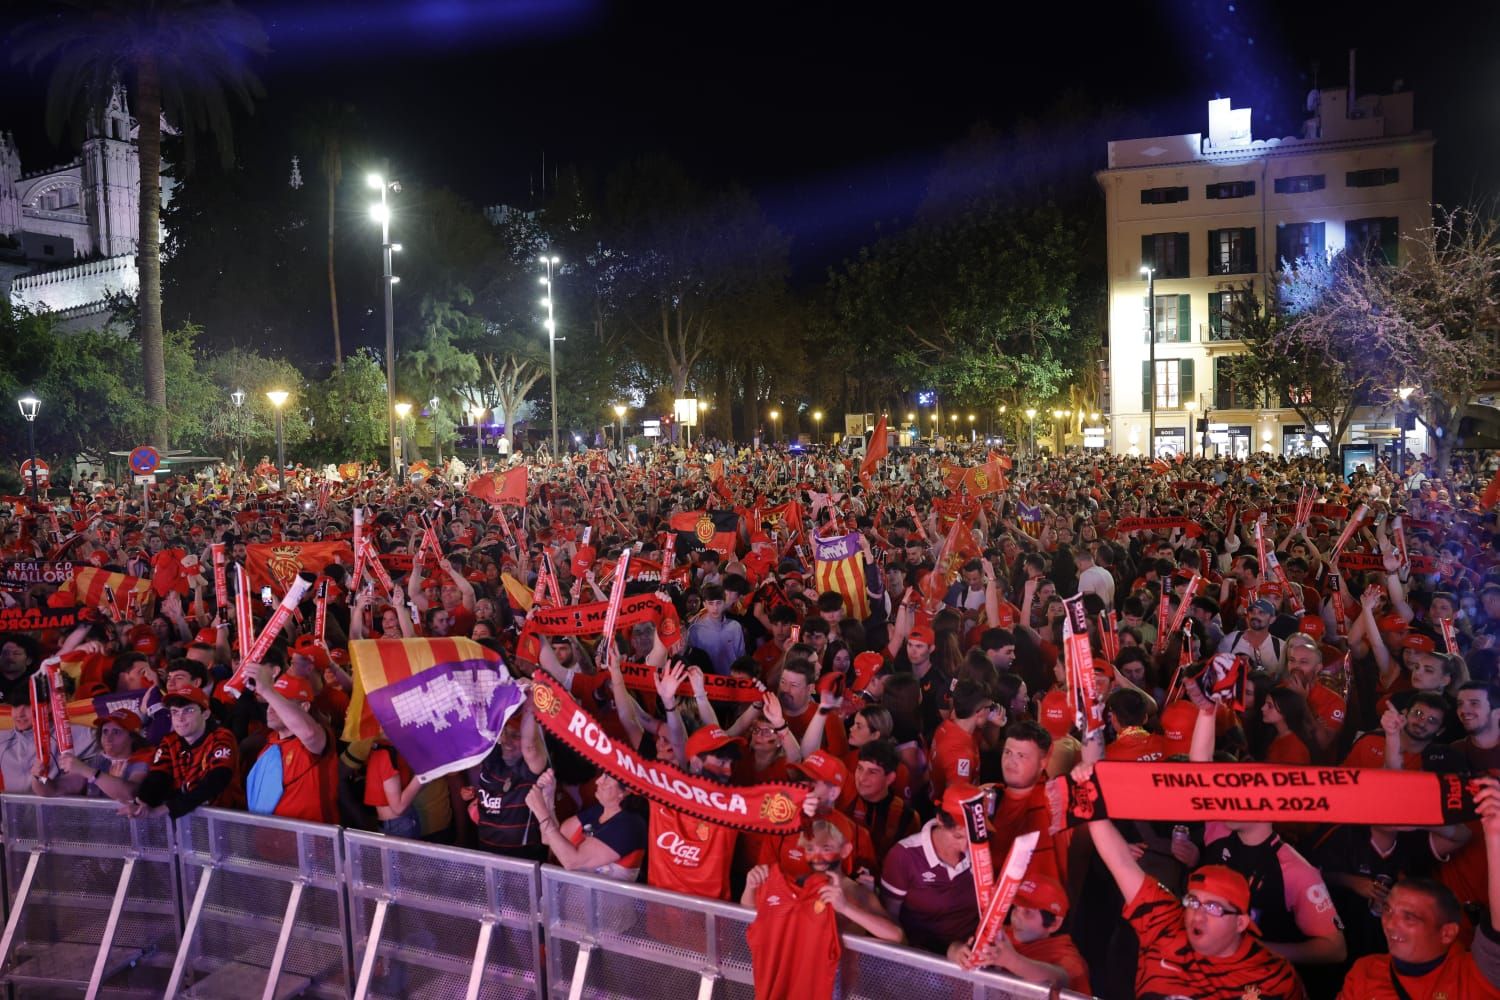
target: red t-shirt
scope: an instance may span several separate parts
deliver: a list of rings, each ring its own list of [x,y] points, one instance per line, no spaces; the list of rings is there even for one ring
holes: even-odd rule
[[[842,951],[834,909],[820,899],[820,890],[830,882],[826,875],[813,875],[800,885],[775,866],[757,891],[755,900],[756,916],[746,931],[751,958],[756,1000],[821,1000],[832,997]]]
[[[1066,934],[1056,934],[1028,942],[1017,942],[1008,927],[1005,932],[1010,936],[1018,954],[1027,959],[1061,967],[1068,975],[1067,989],[1087,996],[1092,994],[1087,965],[1070,936]]]
[[[1385,754],[1386,738],[1383,732],[1366,734],[1354,743],[1342,766],[1366,768],[1383,768],[1385,764]],[[1416,771],[1421,770],[1422,760],[1420,752],[1402,752],[1402,769]]]
[[[1126,727],[1105,750],[1104,759],[1109,761],[1126,762],[1145,762],[1161,760],[1166,756],[1166,746],[1161,736],[1137,727]]]
[[[1135,995],[1140,1000],[1158,1000],[1181,996],[1205,1000],[1241,1000],[1248,995],[1264,1000],[1304,1000],[1305,992],[1290,963],[1266,949],[1253,935],[1246,934],[1235,954],[1221,958],[1206,957],[1194,950],[1187,935],[1182,903],[1159,883],[1147,877],[1133,899],[1127,901],[1123,914],[1137,934],[1140,952],[1137,964]]]
[[[944,791],[950,785],[976,782],[979,771],[979,749],[974,735],[966,731],[954,720],[945,720],[936,729],[933,736],[929,758],[929,775],[932,785],[934,802],[940,802]]]
[[[1269,764],[1296,766],[1306,766],[1311,764],[1311,758],[1307,745],[1294,733],[1289,732],[1277,737],[1271,744],[1267,751],[1265,762]]]
[[[296,736],[281,737],[274,733],[270,737],[270,745],[279,745],[282,758],[282,774],[283,792],[273,814],[286,818],[331,824],[338,822],[337,795],[337,747],[332,733],[325,730],[326,741],[322,754],[314,756]]]
[[[830,755],[841,758],[848,750],[847,734],[842,717],[836,711],[828,713],[825,723],[822,746]],[[785,722],[800,742],[818,709],[817,700],[810,700],[808,705],[801,713],[785,716]]]
[[[1045,782],[1039,781],[1026,793],[1017,797],[1006,790],[998,796],[995,814],[991,818],[990,850],[996,872],[1003,868],[1006,856],[1015,838],[1023,834],[1035,831],[1040,834],[1027,871],[1033,874],[1043,874],[1056,878],[1060,875],[1052,834],[1049,832],[1050,818]]]
[[[1409,1000],[1432,1000],[1441,997],[1453,1000],[1493,1000],[1500,997],[1500,993],[1479,970],[1471,953],[1456,944],[1451,946],[1445,959],[1437,968],[1422,976],[1395,975]],[[1401,996],[1393,985],[1392,962],[1389,954],[1376,954],[1359,959],[1349,971],[1337,1000],[1396,1000]]]
[[[648,855],[648,884],[680,893],[708,898],[729,899],[730,865],[733,855],[737,831],[693,818],[659,803],[651,803],[650,812]]]

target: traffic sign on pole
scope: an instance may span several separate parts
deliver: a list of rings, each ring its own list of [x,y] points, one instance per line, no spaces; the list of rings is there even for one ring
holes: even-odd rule
[[[152,446],[141,446],[136,448],[130,453],[128,461],[133,473],[142,476],[152,474],[158,467],[160,463],[159,453]]]
[[[45,486],[49,484],[50,478],[50,467],[44,460],[36,459],[33,467],[33,460],[27,459],[21,464],[20,471],[23,482],[29,487],[34,466],[36,473],[36,480],[39,486]]]

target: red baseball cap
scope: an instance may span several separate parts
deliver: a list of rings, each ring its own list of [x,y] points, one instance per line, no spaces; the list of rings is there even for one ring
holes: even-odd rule
[[[1066,891],[1057,880],[1046,875],[1032,875],[1028,874],[1020,885],[1014,898],[1014,904],[1051,913],[1060,918],[1065,916],[1069,908],[1069,901]]]
[[[211,646],[216,646],[218,639],[218,629],[211,627],[201,628],[196,634],[194,642],[205,644]]]
[[[1437,649],[1436,644],[1432,637],[1419,632],[1409,632],[1400,640],[1400,644],[1408,651],[1427,653],[1436,653]]]
[[[1398,612],[1391,612],[1380,616],[1376,620],[1377,629],[1382,632],[1401,632],[1408,626],[1406,621]]]
[[[800,772],[817,781],[823,781],[840,788],[846,784],[848,777],[848,770],[841,761],[824,751],[820,750],[812,753],[800,761],[790,765],[790,769]]]
[[[1220,898],[1244,914],[1248,915],[1250,903],[1250,888],[1244,876],[1229,867],[1221,865],[1207,865],[1197,869],[1188,876],[1188,891],[1208,893]]]
[[[195,685],[188,684],[170,688],[166,693],[162,701],[168,708],[183,704],[193,704],[205,710],[209,709],[209,699],[207,693],[201,688]]]
[[[911,628],[908,635],[908,640],[922,643],[930,646],[935,645],[935,635],[934,631],[930,626],[922,625],[916,625]]]
[[[304,634],[298,638],[292,646],[292,650],[294,654],[305,656],[313,662],[318,669],[326,669],[331,661],[327,648],[314,635]]]
[[[686,756],[690,758],[706,755],[725,746],[732,744],[743,744],[743,739],[729,735],[722,728],[715,726],[703,726],[696,730],[688,737],[685,748]]]
[[[1166,752],[1168,756],[1188,753],[1198,713],[1197,707],[1185,698],[1174,702],[1161,711],[1159,718]]]
[[[1302,617],[1299,623],[1299,631],[1316,639],[1323,639],[1327,627],[1321,617],[1315,614],[1309,614]]]
[[[852,687],[854,691],[863,691],[883,666],[884,659],[881,653],[873,651],[866,651],[856,655],[852,661],[853,675]]]
[[[156,634],[145,626],[145,631],[132,634],[130,641],[131,650],[153,657],[160,653],[160,641]]]
[[[303,679],[287,673],[283,673],[272,686],[276,692],[291,700],[309,704],[313,701],[314,695],[311,686]]]
[[[106,724],[113,723],[133,734],[139,732],[142,726],[142,720],[136,712],[122,708],[112,711],[108,715],[97,718],[93,725],[94,729],[102,729]]]
[[[964,803],[981,794],[981,789],[972,784],[960,782],[948,786],[944,792],[940,805],[942,811],[962,823],[966,820]]]

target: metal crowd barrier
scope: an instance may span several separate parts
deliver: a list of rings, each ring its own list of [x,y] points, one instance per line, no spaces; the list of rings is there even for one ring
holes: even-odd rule
[[[734,905],[460,849],[233,811],[201,809],[173,824],[164,817],[128,822],[112,801],[0,795],[8,917],[0,943],[0,984],[18,998],[97,996],[192,998],[463,998],[470,1000],[696,997],[700,1000],[754,997],[746,932],[754,913]],[[851,936],[845,937],[835,996],[842,1000],[885,1000],[917,996],[953,1000],[1044,1000],[1050,990],[992,973],[963,971],[938,956]]]
[[[536,902],[538,895],[538,865],[488,854],[356,831],[345,831],[354,951],[360,957],[355,999],[427,997],[543,998],[541,941]]]
[[[119,816],[117,802],[79,797],[55,798],[7,794],[0,798],[0,823],[3,827],[8,914],[0,944],[0,978],[19,995],[27,998],[60,995],[160,996],[179,946],[180,910],[172,824],[166,816],[134,822]]]
[[[191,897],[183,938],[165,995],[208,998],[261,996],[264,1000],[296,996],[343,1000],[349,995],[350,963],[342,830],[336,826],[286,820],[236,811],[202,808],[178,820],[177,839],[184,899]]]

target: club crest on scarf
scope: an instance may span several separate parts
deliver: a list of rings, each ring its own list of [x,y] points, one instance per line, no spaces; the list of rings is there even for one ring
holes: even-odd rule
[[[705,514],[696,521],[695,534],[701,543],[707,546],[714,540],[716,529],[713,520]]]
[[[790,797],[779,793],[767,797],[761,804],[760,814],[762,818],[774,823],[787,823],[794,817],[797,811],[797,807]]]

